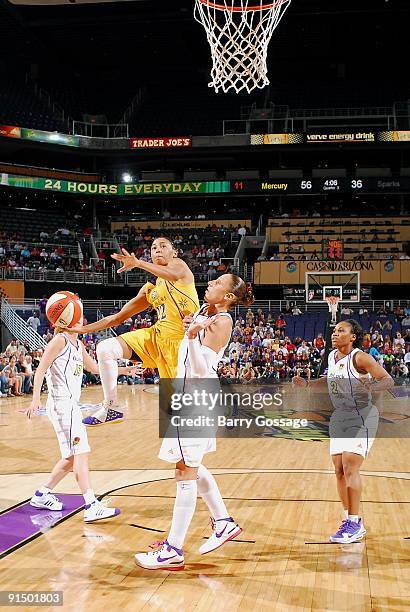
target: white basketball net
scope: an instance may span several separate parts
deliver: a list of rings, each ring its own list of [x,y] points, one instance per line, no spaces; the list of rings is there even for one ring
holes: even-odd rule
[[[329,311],[331,314],[331,324],[336,324],[337,322],[337,318],[338,306],[340,299],[340,298],[335,297],[331,296],[326,298],[326,302],[328,303]]]
[[[267,73],[267,52],[269,43],[273,33],[292,0],[195,0],[194,18],[204,26],[211,49],[213,66],[211,73],[211,80],[208,86],[214,88],[217,93],[220,89],[225,93],[232,89],[237,93],[245,89],[249,93],[256,88],[262,88],[269,84]]]

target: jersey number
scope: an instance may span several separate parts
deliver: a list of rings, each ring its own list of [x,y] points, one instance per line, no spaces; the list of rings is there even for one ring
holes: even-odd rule
[[[161,304],[157,307],[156,311],[157,310],[158,321],[160,321],[165,320],[166,316],[165,311],[165,304]]]
[[[83,371],[83,366],[80,364],[76,364],[74,371],[74,376],[81,376]]]
[[[331,381],[330,385],[331,389],[331,393],[334,395],[338,395],[338,391],[337,382],[335,381]]]

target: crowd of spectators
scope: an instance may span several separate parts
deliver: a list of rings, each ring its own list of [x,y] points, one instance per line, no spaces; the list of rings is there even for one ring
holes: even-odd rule
[[[218,365],[218,375],[227,382],[248,384],[254,382],[291,380],[297,373],[308,379],[318,377],[322,359],[327,345],[322,333],[318,333],[312,341],[299,337],[290,338],[286,333],[286,320],[283,312],[275,318],[271,313],[265,313],[259,308],[255,313],[250,309],[236,320],[228,353]],[[410,380],[410,304],[405,307],[397,306],[391,311],[388,306],[382,306],[377,313],[378,319],[370,326],[370,319],[365,323],[369,313],[363,306],[356,314],[360,316],[365,329],[363,349],[370,354],[394,377]],[[297,305],[287,304],[287,313],[296,316],[302,314]],[[354,311],[346,305],[341,312],[343,318],[354,316]],[[401,325],[402,332],[398,331],[392,337],[393,322]]]
[[[302,313],[296,304],[288,303],[284,312],[277,315],[259,309],[255,311],[248,309],[235,320],[230,344],[218,367],[218,374],[225,382],[246,384],[265,381],[276,382],[290,380],[298,373],[307,379],[318,377],[326,344],[323,333],[318,332],[313,340],[300,337],[290,337],[286,332],[287,324],[285,316],[299,317]],[[356,313],[346,304],[341,311],[342,317],[360,316],[364,331],[363,348],[395,378],[410,381],[410,303],[405,307],[396,305],[392,310],[387,303],[376,312],[377,317],[372,324],[366,307],[361,307]],[[13,339],[0,356],[0,397],[20,396],[31,392],[34,373],[43,353],[43,349],[31,350],[27,340],[23,343]],[[157,321],[156,313],[145,312],[128,319],[115,329],[118,334],[149,327]],[[53,334],[46,324],[45,313],[45,297],[39,304],[40,312],[34,311],[25,323],[36,331],[41,332],[46,343],[52,339]],[[158,371],[146,368],[142,376],[123,376],[118,379],[118,384],[157,384],[159,380]],[[96,360],[97,334],[85,334],[79,338],[84,344],[88,353]],[[97,375],[83,372],[83,387],[101,382]],[[398,324],[401,330],[392,333],[393,326]]]

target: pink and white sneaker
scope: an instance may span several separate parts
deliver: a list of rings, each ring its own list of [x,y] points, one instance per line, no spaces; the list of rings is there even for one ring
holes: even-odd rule
[[[152,548],[158,545],[158,549],[144,553],[137,553],[135,556],[135,563],[145,569],[152,570],[156,570],[160,569],[170,571],[174,571],[183,570],[185,566],[183,553],[182,549],[179,549],[170,545],[167,540],[163,542],[157,542],[152,545]]]
[[[200,554],[205,554],[217,549],[227,542],[235,538],[242,532],[242,528],[230,517],[216,520],[211,517],[211,522],[213,533],[199,549]]]

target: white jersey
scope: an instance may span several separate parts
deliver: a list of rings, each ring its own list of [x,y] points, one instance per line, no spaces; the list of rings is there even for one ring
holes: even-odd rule
[[[53,362],[47,371],[46,376],[49,398],[53,400],[69,399],[77,403],[80,399],[83,369],[83,358],[82,345],[77,339],[77,346],[74,346],[66,334],[63,333],[66,343],[60,353]]]
[[[337,350],[334,350],[329,353],[327,378],[328,390],[334,409],[338,411],[342,410],[355,411],[370,408],[372,405],[370,392],[366,389],[362,383],[371,379],[370,374],[360,374],[356,369],[354,365],[354,356],[361,350],[355,347],[349,354],[336,361]]]
[[[177,378],[190,378],[191,374],[188,351],[188,344],[189,340],[185,334],[179,348],[178,357]],[[217,372],[218,364],[221,360],[230,341],[230,338],[225,346],[224,345],[218,353],[214,352],[214,358],[211,360],[207,378],[218,378]],[[209,304],[203,304],[201,308],[194,314],[193,321],[200,323],[203,323],[212,317],[206,314],[206,310]],[[201,330],[198,335],[199,342],[202,343],[206,330]],[[218,316],[227,316],[232,320],[231,315],[227,312],[220,312]]]

